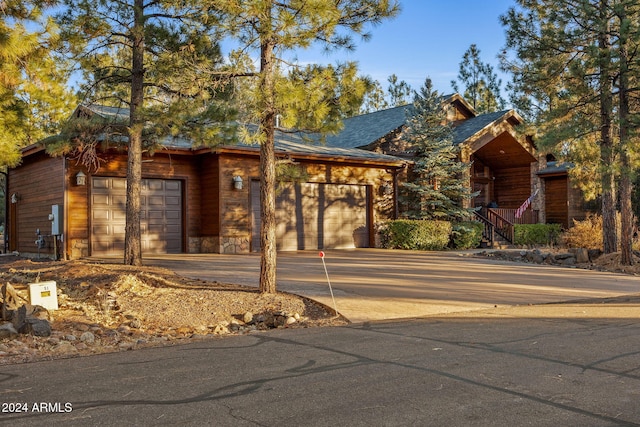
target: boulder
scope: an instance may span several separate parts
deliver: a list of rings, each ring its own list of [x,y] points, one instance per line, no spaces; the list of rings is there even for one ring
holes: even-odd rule
[[[12,323],[5,323],[1,325],[0,326],[0,339],[6,339],[4,338],[12,339],[16,337],[17,337],[18,333]]]
[[[576,262],[579,263],[588,263],[590,260],[589,256],[589,252],[587,249],[583,248],[577,248],[575,252]]]
[[[48,312],[45,308],[35,305],[25,304],[19,307],[12,319],[14,328],[21,334],[31,334],[37,336],[51,336],[51,327],[47,319],[48,317]]]

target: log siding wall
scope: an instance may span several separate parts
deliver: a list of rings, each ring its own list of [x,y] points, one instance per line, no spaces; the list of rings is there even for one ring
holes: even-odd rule
[[[40,254],[44,256],[53,256],[53,240],[51,236],[51,221],[47,218],[51,211],[51,205],[64,205],[64,158],[52,158],[44,153],[39,153],[24,159],[20,167],[9,170],[9,183],[7,201],[10,205],[8,223],[14,222],[13,227],[7,227],[10,242],[9,248],[25,254],[35,254],[39,252],[35,243],[36,237],[36,229],[40,229],[41,234],[45,236],[46,247],[40,250]],[[16,194],[17,202],[12,204],[11,198],[12,194]],[[16,232],[11,235],[12,228]]]

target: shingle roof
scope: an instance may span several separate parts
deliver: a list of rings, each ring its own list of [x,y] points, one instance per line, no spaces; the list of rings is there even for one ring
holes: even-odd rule
[[[496,112],[484,114],[468,119],[462,122],[454,128],[454,143],[458,144],[462,143],[484,128],[500,119],[512,110],[504,110]]]
[[[407,120],[407,114],[414,110],[412,104],[405,105],[349,118],[343,121],[344,128],[336,135],[330,135],[326,137],[326,146],[345,148],[351,148],[364,147],[378,140],[386,135],[403,126]]]
[[[375,162],[399,165],[407,162],[397,157],[360,149],[335,147],[327,145],[323,145],[309,144],[300,133],[276,131],[275,140],[275,151],[284,154],[288,154],[294,156],[310,156],[335,159],[340,158],[353,161],[362,162]],[[236,148],[259,151],[259,146],[250,144],[238,143],[240,144],[222,146],[221,148],[231,149]]]
[[[350,118],[344,120],[344,128],[340,133],[326,137],[326,146],[345,148],[364,148],[405,125],[408,117],[414,110],[413,104],[406,105]],[[454,144],[462,143],[484,128],[505,116],[511,109],[480,115],[466,120],[454,127]]]

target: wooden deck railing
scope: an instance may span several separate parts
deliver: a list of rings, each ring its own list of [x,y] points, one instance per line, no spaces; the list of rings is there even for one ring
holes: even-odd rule
[[[498,213],[497,209],[489,208],[486,212],[486,216],[489,221],[493,224],[495,232],[501,236],[510,243],[513,243],[514,239],[514,224],[510,221]]]
[[[534,224],[538,223],[538,211],[529,209],[525,210],[525,211],[520,218],[515,218],[516,209],[492,208],[488,208],[485,210],[491,211],[513,224]]]

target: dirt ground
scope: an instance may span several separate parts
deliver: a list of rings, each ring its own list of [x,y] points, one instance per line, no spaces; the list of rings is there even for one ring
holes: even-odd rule
[[[149,346],[165,345],[200,339],[212,335],[242,334],[274,328],[294,328],[342,325],[349,323],[343,318],[334,316],[333,310],[303,297],[284,293],[262,294],[255,289],[229,284],[190,279],[179,276],[169,270],[152,267],[133,267],[116,264],[104,264],[79,260],[73,261],[36,261],[9,256],[0,257],[0,284],[10,283],[16,290],[22,303],[28,301],[28,284],[51,280],[56,281],[59,309],[48,312],[52,333],[49,337],[21,335],[0,340],[0,364],[19,363],[45,359],[128,350]]]

